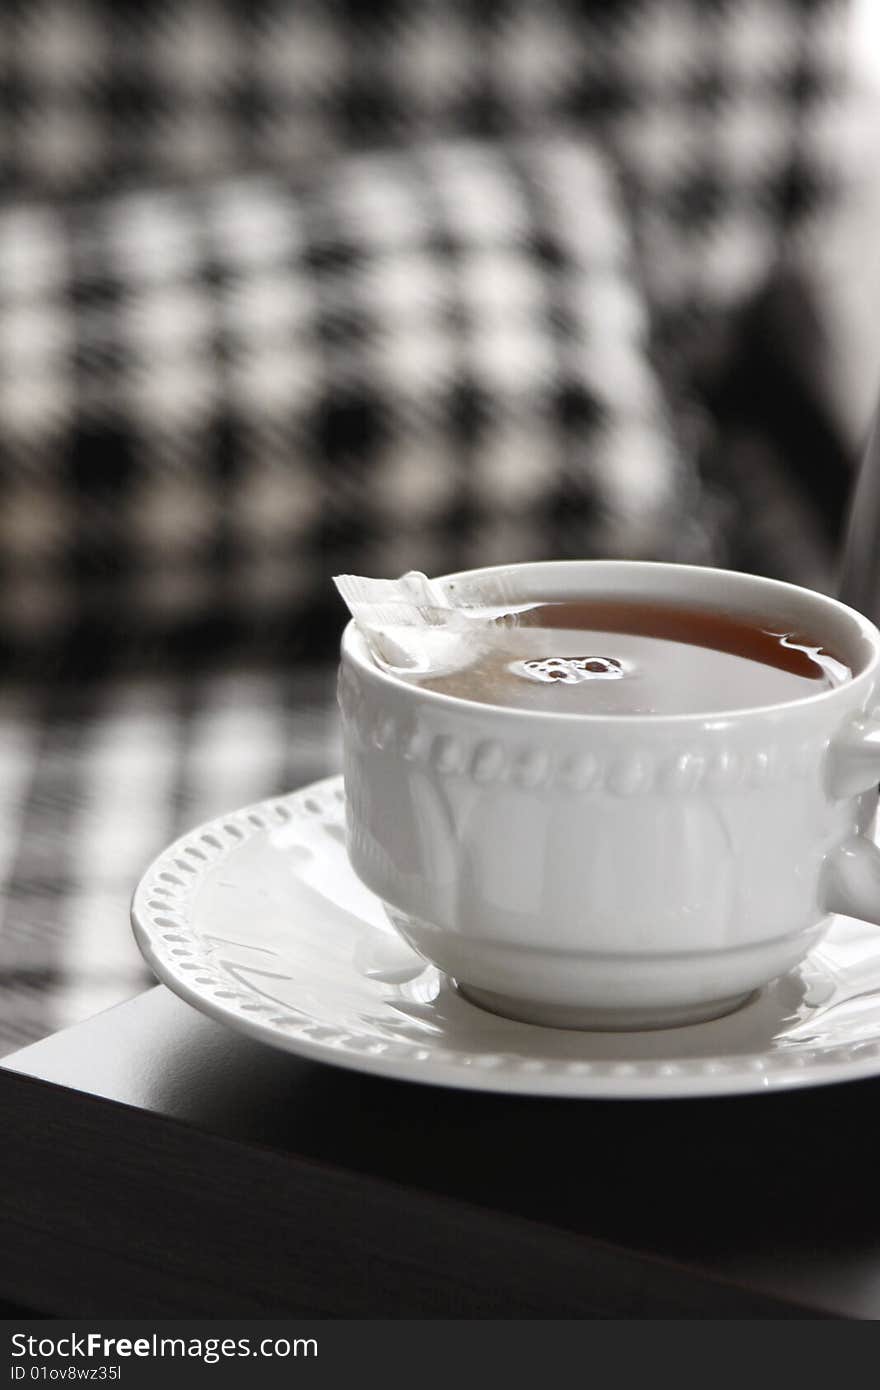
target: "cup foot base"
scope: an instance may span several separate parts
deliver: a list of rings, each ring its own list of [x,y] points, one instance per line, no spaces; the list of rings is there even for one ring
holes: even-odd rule
[[[595,1008],[553,1004],[516,998],[471,986],[465,982],[454,981],[458,992],[469,1002],[494,1014],[517,1021],[546,1027],[587,1031],[645,1031],[679,1027],[716,1020],[733,1012],[755,997],[754,991],[691,1005],[650,1008]]]

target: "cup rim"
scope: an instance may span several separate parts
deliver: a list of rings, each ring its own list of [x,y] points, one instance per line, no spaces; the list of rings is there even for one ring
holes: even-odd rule
[[[425,688],[376,665],[369,656],[364,639],[352,618],[346,625],[340,643],[341,655],[379,683],[438,708],[506,720],[594,726],[608,723],[618,727],[694,724],[739,721],[758,716],[816,707],[868,682],[880,663],[880,631],[866,616],[837,599],[809,588],[772,577],[714,567],[655,561],[616,559],[531,561],[473,568],[435,577],[438,583],[505,576],[512,571],[535,570],[550,566],[559,571],[595,568],[659,571],[669,574],[696,573],[724,578],[744,587],[756,586],[781,595],[797,595],[826,610],[843,615],[871,645],[871,656],[864,668],[841,684],[812,695],[799,696],[791,700],[728,710],[718,709],[680,713],[586,713],[524,708],[473,700]]]

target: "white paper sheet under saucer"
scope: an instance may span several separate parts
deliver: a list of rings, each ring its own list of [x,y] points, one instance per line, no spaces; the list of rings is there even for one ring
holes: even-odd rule
[[[322,1062],[403,1080],[488,1091],[580,1097],[652,1098],[731,1094],[823,1084],[880,1074],[880,929],[845,918],[836,919],[827,937],[798,970],[772,983],[741,1011],[715,1022],[659,1032],[601,1034],[546,1029],[504,1020],[468,1004],[449,981],[397,939],[377,900],[356,879],[345,856],[342,778],[330,778],[293,794],[227,815],[182,837],[151,865],[135,892],[132,913],[136,942],[160,979],[190,1004],[226,1025],[272,1046]]]

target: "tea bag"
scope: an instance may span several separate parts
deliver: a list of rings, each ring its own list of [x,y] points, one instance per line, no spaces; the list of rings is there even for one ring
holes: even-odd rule
[[[530,605],[507,605],[503,603],[454,603],[446,590],[421,572],[411,571],[395,580],[376,579],[350,575],[334,576],[334,582],[377,664],[385,670],[413,675],[442,674],[468,666],[498,639],[499,632],[516,620],[516,615]]]

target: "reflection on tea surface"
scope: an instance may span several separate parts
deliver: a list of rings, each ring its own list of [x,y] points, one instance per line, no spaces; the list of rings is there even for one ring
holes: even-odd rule
[[[497,624],[470,664],[452,672],[417,677],[424,688],[483,703],[575,714],[685,714],[721,711],[784,703],[837,686],[852,676],[849,667],[811,634],[794,631],[768,617],[744,617],[701,608],[639,601],[588,599],[539,604]]]

